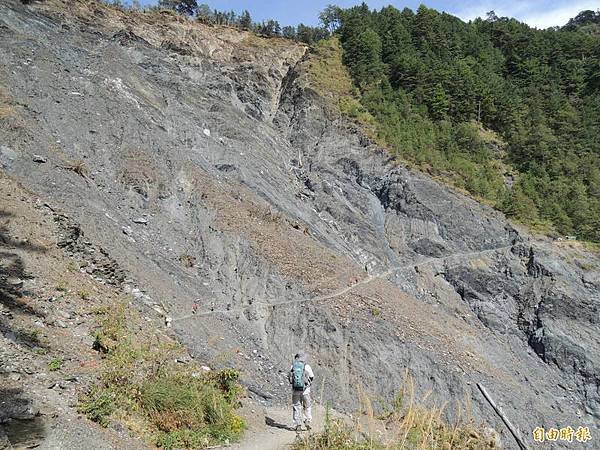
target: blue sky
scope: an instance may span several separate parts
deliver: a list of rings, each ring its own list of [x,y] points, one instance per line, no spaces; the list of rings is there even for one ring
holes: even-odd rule
[[[450,13],[466,20],[485,15],[487,11],[494,10],[498,16],[505,16],[514,17],[531,25],[540,28],[558,25],[563,25],[572,17],[582,10],[588,9],[595,10],[600,7],[600,0],[557,0],[553,1],[533,0],[529,1],[509,0],[458,1],[454,0],[409,0],[405,1],[389,0],[371,0],[365,2],[372,8],[379,8],[391,4],[400,9],[407,7],[415,9],[422,3],[429,7]],[[198,0],[198,3],[206,3],[215,9],[240,11],[247,8],[257,22],[272,17],[284,25],[302,23],[314,25],[318,23],[318,12],[328,4],[333,3],[339,6],[346,7],[361,3],[361,0],[279,0],[209,0]],[[155,4],[157,0],[142,0],[143,5]]]

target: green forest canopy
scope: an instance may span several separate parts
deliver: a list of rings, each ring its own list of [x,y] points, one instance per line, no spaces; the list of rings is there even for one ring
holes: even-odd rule
[[[516,20],[489,13],[487,18],[466,23],[453,16],[420,5],[416,13],[407,8],[401,11],[391,6],[373,12],[364,4],[347,9],[329,7],[323,24],[335,30],[342,44],[345,64],[360,92],[360,102],[376,118],[377,133],[398,156],[449,180],[473,194],[484,199],[517,220],[587,240],[600,242],[600,39],[595,26],[600,14],[588,11],[562,29],[536,30]]]

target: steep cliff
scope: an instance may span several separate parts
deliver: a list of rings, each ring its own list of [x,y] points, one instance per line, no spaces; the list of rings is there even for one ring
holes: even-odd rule
[[[344,411],[357,407],[359,388],[376,397],[391,397],[401,384],[406,370],[415,377],[420,393],[430,392],[439,401],[461,402],[469,398],[474,416],[498,430],[507,449],[514,443],[475,385],[483,383],[529,441],[533,427],[592,425],[600,419],[599,261],[594,255],[532,236],[511,226],[502,215],[396,163],[354,126],[341,117],[311,87],[305,70],[311,55],[307,48],[279,39],[264,39],[232,29],[210,27],[164,14],[128,14],[82,2],[50,1],[29,6],[9,0],[0,3],[0,163],[4,172],[75,222],[89,241],[102,248],[112,263],[89,262],[87,272],[105,277],[136,297],[140,310],[163,309],[179,339],[199,360],[241,368],[249,391],[265,402],[287,402],[286,372],[292,352],[301,347],[310,354],[318,374],[317,396]],[[72,238],[71,253],[85,261],[83,235]]]

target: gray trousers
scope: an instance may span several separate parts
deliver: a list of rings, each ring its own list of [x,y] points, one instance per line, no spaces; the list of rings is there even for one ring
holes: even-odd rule
[[[303,421],[308,424],[312,421],[312,402],[310,394],[310,388],[307,388],[303,391],[293,391],[292,395],[293,411],[293,417],[294,425],[298,426],[302,425]]]

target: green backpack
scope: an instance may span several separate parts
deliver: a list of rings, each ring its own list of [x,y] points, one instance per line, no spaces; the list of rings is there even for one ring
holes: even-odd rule
[[[304,371],[305,367],[305,363],[301,361],[294,361],[292,368],[292,386],[294,390],[304,390],[305,388]]]

